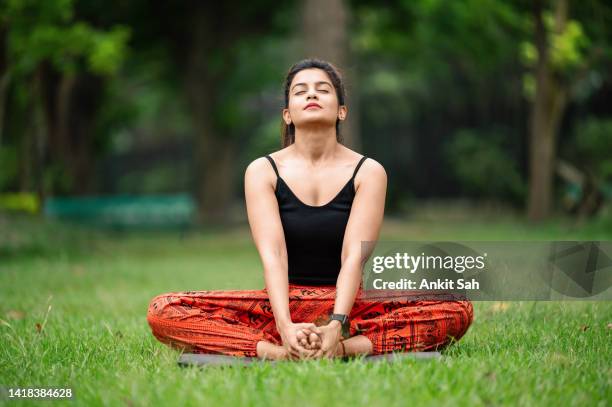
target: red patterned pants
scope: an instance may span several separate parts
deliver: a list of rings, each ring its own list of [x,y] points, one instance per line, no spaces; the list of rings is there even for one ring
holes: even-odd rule
[[[210,353],[240,356],[256,356],[256,344],[262,340],[281,345],[281,339],[276,327],[267,291],[263,290],[195,291],[163,294],[154,298],[149,306],[147,319],[155,337],[163,343],[194,353]],[[360,289],[350,315],[350,336],[364,335],[372,342],[374,355],[395,351],[420,351],[439,350],[465,334],[473,319],[473,308],[471,302],[461,299],[448,298],[432,299],[430,294],[425,300],[403,292],[386,293],[383,298],[365,298]],[[293,322],[324,322],[333,311],[336,287],[332,286],[310,286],[290,284],[289,289],[290,314]]]

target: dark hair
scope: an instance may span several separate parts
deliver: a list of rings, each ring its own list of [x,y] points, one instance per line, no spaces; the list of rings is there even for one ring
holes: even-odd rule
[[[292,82],[296,74],[302,70],[315,68],[323,70],[330,77],[332,84],[335,88],[339,106],[345,105],[345,91],[341,75],[338,69],[332,64],[326,61],[317,59],[304,59],[294,65],[290,68],[285,81],[284,92],[284,107],[288,109],[290,88]],[[287,125],[281,118],[281,144],[283,148],[295,143],[295,127],[293,123]],[[336,138],[338,142],[342,142],[342,138],[340,132],[340,120],[336,119]]]

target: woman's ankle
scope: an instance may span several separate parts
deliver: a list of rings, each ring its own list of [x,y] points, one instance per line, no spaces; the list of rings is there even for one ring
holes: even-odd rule
[[[262,340],[257,343],[256,348],[257,353],[257,357],[261,359],[274,360],[284,360],[288,358],[287,352],[284,347],[267,342]]]
[[[346,353],[346,348],[344,342],[345,341],[339,341],[337,346],[336,349],[335,356],[338,357],[343,357],[347,356]]]
[[[364,355],[369,355],[373,353],[373,345],[371,341],[366,337],[362,335],[351,337],[340,342],[344,345],[343,352],[343,357],[355,356]]]

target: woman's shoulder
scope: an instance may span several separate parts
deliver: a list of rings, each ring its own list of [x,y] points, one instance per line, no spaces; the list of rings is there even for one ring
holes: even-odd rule
[[[363,161],[362,168],[365,169],[370,172],[385,172],[384,166],[379,162],[375,159],[369,156],[364,156],[366,159]]]
[[[376,171],[384,170],[383,166],[377,161],[373,158],[364,154],[362,154],[347,147],[343,146],[344,147],[346,156],[349,158],[351,162],[359,162],[363,159],[362,168],[368,168],[372,169]]]
[[[345,146],[346,152],[351,158],[351,162],[361,163],[357,175],[360,173],[366,173],[370,176],[377,176],[386,175],[385,169],[382,164],[375,159],[369,156],[355,151]]]
[[[355,178],[382,180],[386,180],[387,176],[384,166],[376,160],[368,156],[364,161]]]
[[[275,176],[275,171],[270,161],[265,155],[254,160],[246,166],[245,175],[245,179],[254,178],[260,179],[263,178],[267,178],[274,179],[276,175]]]
[[[361,162],[361,166],[357,169],[357,173],[355,175],[355,183],[357,187],[363,182],[372,183],[370,182],[381,183],[386,183],[387,175],[384,166],[375,159],[369,156],[356,153],[360,157],[358,162]]]
[[[255,159],[247,167],[247,171],[252,170],[259,171],[264,170],[267,168],[271,168],[272,163],[268,157],[270,157],[274,163],[274,164],[278,165],[278,162],[282,162],[287,152],[288,146]]]

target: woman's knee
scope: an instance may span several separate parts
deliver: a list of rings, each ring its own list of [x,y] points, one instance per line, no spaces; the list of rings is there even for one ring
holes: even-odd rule
[[[162,318],[164,309],[170,304],[176,297],[175,293],[165,293],[156,296],[151,300],[148,307],[147,317],[150,323],[152,318]]]
[[[464,301],[460,301],[459,303],[463,310],[465,318],[465,322],[466,328],[470,326],[473,321],[474,317],[474,314],[473,305],[471,301],[466,300]]]
[[[456,312],[451,316],[453,323],[449,327],[449,331],[450,340],[458,340],[465,335],[472,323],[474,317],[473,306],[470,301],[464,300],[466,301],[457,301],[452,304],[456,307]]]

